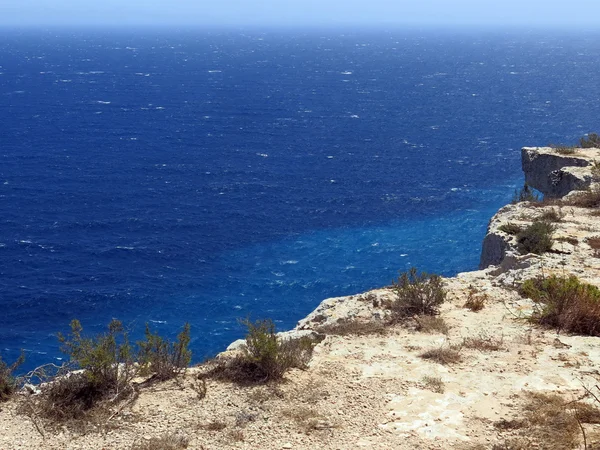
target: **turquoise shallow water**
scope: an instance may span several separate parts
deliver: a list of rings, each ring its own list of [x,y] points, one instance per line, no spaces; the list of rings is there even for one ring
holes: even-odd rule
[[[185,321],[191,321],[195,360],[220,350],[242,334],[237,317],[272,317],[282,329],[292,326],[326,297],[351,294],[390,283],[399,271],[413,266],[447,275],[476,268],[487,222],[521,182],[520,146],[573,141],[598,125],[600,88],[595,77],[600,67],[598,36],[533,33],[426,33],[414,31],[270,33],[157,31],[74,33],[2,33],[0,41],[0,205],[0,351],[9,359],[25,348],[29,367],[60,357],[55,334],[77,316],[88,331],[99,332],[113,316],[122,319],[136,337],[148,321],[162,333],[172,337]]]

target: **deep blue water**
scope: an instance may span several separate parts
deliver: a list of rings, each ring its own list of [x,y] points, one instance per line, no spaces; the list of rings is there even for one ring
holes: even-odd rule
[[[281,328],[289,328],[327,296],[347,295],[386,284],[410,266],[448,275],[477,268],[484,229],[495,209],[509,201],[516,186],[521,183],[520,146],[574,141],[586,132],[597,130],[600,113],[600,36],[550,33],[386,32],[157,32],[0,32],[0,352],[10,360],[25,348],[29,368],[60,356],[55,333],[66,330],[70,320],[78,317],[89,332],[99,332],[113,316],[122,319],[138,336],[147,320],[169,337],[186,321],[191,321],[196,360],[220,350],[244,333],[235,319],[273,317]]]

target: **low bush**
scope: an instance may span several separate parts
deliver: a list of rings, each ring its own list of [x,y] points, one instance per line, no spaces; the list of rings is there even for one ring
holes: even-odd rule
[[[525,254],[530,253],[541,254],[550,251],[552,247],[552,235],[557,228],[551,223],[540,221],[534,221],[532,224],[517,234],[517,242],[520,253]]]
[[[70,364],[63,366],[43,386],[35,408],[38,415],[55,422],[85,418],[91,410],[101,402],[110,398],[110,402],[118,402],[135,392],[130,382],[137,373],[133,348],[120,320],[113,320],[109,323],[107,332],[91,338],[83,337],[83,328],[78,320],[73,320],[70,325],[71,331],[67,336],[58,334],[62,352],[69,356]]]
[[[191,361],[191,352],[188,348],[190,340],[190,326],[187,322],[177,337],[176,342],[171,342],[152,332],[148,324],[146,324],[145,337],[145,341],[137,342],[140,349],[139,362],[142,373],[152,374],[155,379],[162,381],[174,378],[181,374],[189,365]]]
[[[233,357],[216,360],[212,368],[204,376],[235,382],[241,384],[254,384],[280,380],[289,369],[296,368],[305,369],[311,358],[315,341],[307,336],[299,339],[281,339],[277,336],[274,323],[269,319],[253,322],[246,320],[240,322],[247,327],[246,342],[241,353]]]
[[[145,341],[139,343],[139,352],[129,341],[128,334],[119,320],[113,320],[109,323],[107,331],[92,337],[84,337],[82,324],[77,320],[73,320],[70,325],[71,330],[68,335],[58,334],[62,352],[69,356],[69,363],[59,367],[51,364],[36,369],[28,375],[29,379],[40,379],[41,393],[32,397],[22,411],[33,418],[42,418],[53,424],[65,422],[75,425],[84,425],[96,420],[103,420],[109,415],[108,411],[116,405],[124,405],[132,401],[137,397],[139,389],[131,382],[142,370],[151,371],[161,381],[178,375],[190,361],[190,354],[187,348],[190,338],[190,330],[187,324],[175,343],[171,343],[154,333],[147,327]]]
[[[515,190],[511,204],[514,204],[522,202],[539,202],[540,198],[539,194],[535,193],[531,187],[525,182],[524,187],[519,190]]]
[[[446,292],[443,286],[442,278],[438,275],[423,273],[417,273],[416,268],[411,268],[409,272],[402,273],[398,280],[393,282],[392,288],[396,297],[393,301],[389,302],[384,306],[391,310],[392,315],[391,320],[392,323],[397,322],[407,317],[418,315],[438,315],[440,307],[446,299]]]
[[[581,148],[600,148],[600,136],[597,136],[599,135],[595,133],[591,133],[586,137],[582,137],[580,140],[580,144]]]
[[[538,306],[532,317],[535,322],[561,330],[585,335],[600,336],[600,291],[597,287],[580,281],[576,276],[562,277],[553,275],[549,277],[530,279],[525,281],[520,288],[521,295],[531,298]]]
[[[522,231],[522,227],[516,224],[509,222],[498,227],[499,230],[504,232],[510,235],[515,235]]]
[[[6,364],[0,355],[0,402],[8,400],[12,395],[15,391],[17,387],[17,383],[15,378],[13,374],[16,369],[23,363],[25,358],[22,352],[20,356],[16,361],[10,365]]]

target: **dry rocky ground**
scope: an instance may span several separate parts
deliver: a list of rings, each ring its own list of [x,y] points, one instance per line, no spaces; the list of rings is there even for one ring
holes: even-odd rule
[[[489,233],[506,242],[500,264],[444,280],[448,297],[439,314],[449,329],[440,328],[440,321],[418,322],[415,318],[383,329],[375,326],[373,335],[328,335],[315,348],[308,370],[290,370],[280,384],[243,386],[207,379],[205,395],[197,375],[207,369],[193,367],[180,379],[142,389],[137,399],[93,427],[75,429],[65,426],[49,428],[20,413],[19,405],[30,400],[25,393],[0,406],[0,449],[158,449],[181,448],[200,449],[474,449],[583,448],[583,429],[589,449],[600,440],[600,424],[581,422],[576,441],[568,445],[559,439],[570,425],[559,420],[545,421],[535,419],[559,398],[562,412],[581,399],[579,405],[600,406],[585,390],[600,394],[600,348],[597,337],[570,335],[533,325],[527,319],[535,305],[531,300],[521,297],[515,288],[525,279],[544,274],[573,275],[600,287],[600,258],[592,238],[600,235],[600,222],[597,208],[520,203],[502,208],[490,223]],[[387,313],[383,305],[394,293],[387,288],[359,295],[325,300],[314,312],[300,322],[296,330],[310,330],[348,320],[366,323],[384,320]],[[503,223],[527,224],[551,208],[560,214],[552,254],[519,256],[511,236],[498,230]],[[427,350],[455,350],[445,362],[420,357]],[[468,299],[482,300],[484,308],[476,312],[464,307]],[[585,153],[587,160],[600,159],[599,149]]]

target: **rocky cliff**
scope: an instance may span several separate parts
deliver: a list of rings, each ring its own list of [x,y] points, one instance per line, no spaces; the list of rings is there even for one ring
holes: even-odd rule
[[[591,168],[596,160],[600,161],[600,151],[596,149],[580,149],[571,155],[562,155],[552,148],[544,147],[524,147],[522,151],[522,166],[525,177],[525,182],[542,193],[545,199],[560,198],[574,191],[589,189],[593,179]],[[487,233],[483,241],[480,262],[480,269],[493,265],[499,265],[507,258],[505,265],[510,264],[519,259],[515,236],[501,230],[501,226],[511,223],[523,226],[536,217],[535,211],[536,207],[525,202],[506,206],[499,210],[490,221]],[[538,209],[539,217],[544,209]],[[548,202],[546,206],[550,206],[552,202]]]
[[[532,325],[528,319],[537,306],[514,289],[528,278],[551,274],[572,275],[600,287],[600,194],[592,175],[592,162],[600,156],[599,149],[585,149],[567,157],[547,148],[527,148],[523,150],[523,167],[527,182],[551,198],[566,194],[569,186],[590,187],[594,202],[582,202],[576,193],[541,203],[524,202],[502,208],[491,220],[483,246],[482,269],[443,280],[448,294],[439,315],[427,323],[413,317],[393,326],[386,324],[386,302],[395,299],[393,290],[385,288],[351,296],[326,299],[293,330],[281,336],[286,339],[320,334],[308,370],[292,370],[281,384],[241,386],[209,378],[204,398],[198,396],[198,378],[206,366],[191,368],[182,379],[139,390],[139,396],[99,422],[82,427],[47,427],[26,414],[20,399],[0,405],[0,449],[214,449],[437,449],[485,450],[510,449],[566,450],[584,447],[584,431],[587,448],[600,448],[600,412],[584,387],[600,393],[600,345],[597,337],[571,335]],[[508,222],[523,228],[535,220],[554,220],[553,246],[549,253],[523,255],[517,250],[515,236],[499,229]],[[451,361],[423,357],[450,349],[456,357]],[[484,308],[477,311],[464,306],[476,298]],[[222,357],[240,347],[238,341]]]

